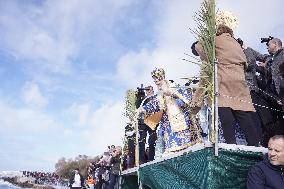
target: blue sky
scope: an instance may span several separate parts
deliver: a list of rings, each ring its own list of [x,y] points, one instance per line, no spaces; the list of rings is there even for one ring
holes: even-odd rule
[[[121,144],[126,119],[122,116],[125,91],[130,88],[134,89],[142,83],[146,85],[153,83],[149,74],[154,67],[164,67],[167,73],[167,77],[179,81],[180,77],[191,76],[198,74],[198,69],[195,65],[182,61],[185,52],[189,53],[191,43],[195,41],[194,37],[187,28],[195,26],[193,19],[194,12],[198,10],[201,1],[172,0],[107,0],[103,1],[97,0],[0,0],[0,80],[0,170],[53,170],[55,162],[61,157],[71,158],[81,154],[94,156],[102,153],[109,144]],[[239,25],[235,32],[237,36],[243,38],[246,43],[261,52],[265,53],[265,46],[260,43],[260,37],[265,37],[269,35],[276,36],[283,40],[283,23],[281,11],[284,3],[280,0],[255,0],[249,1],[217,0],[218,9],[233,11],[239,18]]]

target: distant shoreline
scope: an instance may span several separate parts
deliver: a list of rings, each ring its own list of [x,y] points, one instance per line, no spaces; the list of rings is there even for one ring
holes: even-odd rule
[[[22,188],[26,188],[43,189],[55,189],[54,187],[45,185],[41,185],[33,183],[31,180],[25,179],[24,180],[19,177],[4,177],[0,178],[2,179],[6,182],[10,183],[15,186],[17,186]]]

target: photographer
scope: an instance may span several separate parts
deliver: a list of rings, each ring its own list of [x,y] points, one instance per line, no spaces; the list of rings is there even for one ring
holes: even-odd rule
[[[279,72],[279,67],[283,62],[284,64],[284,52],[282,46],[282,42],[281,40],[277,38],[270,39],[267,45],[267,49],[270,54],[274,56],[272,58],[271,67],[269,64],[271,70],[272,80],[273,83],[276,91],[278,97],[278,95],[280,91],[280,85],[281,75]]]
[[[246,80],[250,86],[253,103],[257,104],[262,106],[255,106],[256,111],[261,119],[262,129],[262,145],[266,147],[268,142],[269,138],[276,134],[280,134],[283,132],[280,126],[280,124],[283,115],[274,109],[281,110],[281,106],[276,102],[279,97],[281,75],[280,77],[279,67],[284,61],[283,51],[282,44],[281,40],[270,36],[267,38],[261,38],[261,43],[266,43],[269,55],[262,55],[250,48],[247,48],[243,45],[241,40],[238,40],[244,50],[247,59],[249,64],[248,68],[246,71]],[[259,65],[256,64],[256,61],[263,62]],[[262,107],[270,107],[268,109]],[[250,68],[256,68],[254,70]]]
[[[273,125],[269,128],[269,136],[266,138],[273,136],[277,134],[284,134],[283,127],[281,124],[283,122],[283,118],[282,107],[277,103],[277,99],[279,99],[280,91],[280,84],[282,79],[279,66],[280,67],[284,62],[284,53],[281,40],[277,38],[270,37],[268,38],[264,38],[264,41],[262,38],[262,41],[266,42],[268,51],[271,56],[271,57],[265,66],[265,70],[267,78],[266,89],[267,92],[273,96],[273,98],[269,98],[269,106],[270,108],[278,110],[279,111],[271,111],[274,120],[273,121]]]
[[[264,62],[269,59],[269,55],[263,55],[251,48],[246,46],[240,38],[236,39],[244,51],[247,61],[248,65],[245,71],[245,79],[249,87],[252,100],[253,103],[258,105],[254,105],[255,110],[256,108],[256,113],[254,112],[251,113],[256,125],[257,133],[258,137],[261,138],[261,144],[266,146],[269,138],[268,133],[268,129],[273,121],[274,123],[273,117],[270,110],[261,106],[268,107],[270,106],[267,100],[267,96],[261,90],[266,91],[267,79],[267,74],[262,66],[258,66],[257,61]]]

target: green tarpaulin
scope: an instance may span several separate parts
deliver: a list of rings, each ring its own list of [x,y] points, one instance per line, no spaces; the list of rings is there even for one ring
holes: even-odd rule
[[[247,173],[250,167],[262,159],[263,154],[259,152],[254,152],[238,151],[219,149],[219,156],[214,156],[214,148],[206,148],[201,150],[184,154],[184,155],[146,166],[140,167],[139,172],[140,180],[145,186],[142,188],[161,189],[235,189],[246,188],[246,181]],[[133,176],[122,176],[122,189],[134,189],[138,188],[137,176],[131,175]]]

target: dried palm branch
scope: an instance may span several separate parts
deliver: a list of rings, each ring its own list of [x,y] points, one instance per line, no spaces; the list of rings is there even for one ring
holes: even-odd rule
[[[135,91],[130,89],[126,91],[125,104],[125,110],[124,114],[130,121],[134,121],[136,112],[136,104],[135,106],[136,98]]]

